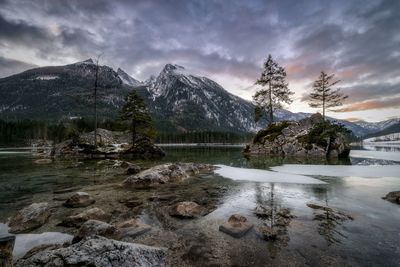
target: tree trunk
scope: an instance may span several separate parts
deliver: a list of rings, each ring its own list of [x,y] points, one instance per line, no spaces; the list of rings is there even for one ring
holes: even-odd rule
[[[273,122],[273,116],[272,101],[272,93],[271,82],[269,82],[269,120],[271,125]]]
[[[134,120],[132,120],[132,146],[136,145],[135,144],[136,138],[136,125]]]
[[[322,80],[322,101],[323,115],[323,119],[325,122],[325,79],[323,75]]]
[[[94,138],[94,147],[96,151],[97,149],[97,93],[98,75],[98,63],[97,61],[95,76],[95,81],[94,98],[94,102],[95,108],[94,106],[95,114],[95,121]]]

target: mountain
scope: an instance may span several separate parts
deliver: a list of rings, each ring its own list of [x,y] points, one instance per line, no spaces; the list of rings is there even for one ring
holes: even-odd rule
[[[265,126],[266,122],[262,121],[256,124],[254,120],[254,105],[250,102],[231,94],[218,84],[210,79],[189,73],[183,66],[167,64],[157,76],[152,76],[144,82],[138,81],[119,68],[116,72],[109,66],[99,66],[98,95],[98,115],[100,119],[115,118],[124,101],[124,96],[132,90],[136,90],[145,100],[159,130],[165,132],[208,131],[253,132]],[[73,117],[80,117],[93,118],[94,101],[93,97],[96,66],[92,59],[67,65],[36,68],[14,75],[0,79],[0,119],[11,120],[27,119],[48,120],[56,121]],[[362,121],[352,122],[330,118],[344,125],[353,131],[355,135],[362,136],[383,130],[388,127],[400,122],[398,118],[376,123],[371,123]],[[275,120],[299,120],[312,115],[308,113],[294,113],[281,108],[274,113]]]
[[[94,97],[94,83],[96,67],[92,59],[63,66],[54,66],[31,69],[21,73],[0,79],[0,119],[16,120],[17,119],[34,119],[57,120],[70,117],[78,117],[91,116],[93,113]],[[124,97],[131,89],[124,85],[120,75],[111,68],[107,66],[99,66],[98,78],[98,111],[99,117],[108,117],[116,114],[118,110],[123,103]]]
[[[182,132],[197,130],[206,130],[243,132],[254,131],[261,126],[255,123],[253,118],[254,108],[253,104],[236,96],[231,94],[215,82],[205,77],[196,76],[188,73],[183,67],[177,65],[167,64],[157,77],[150,80],[147,86],[150,98],[148,99],[149,105],[158,122],[162,124],[169,130],[178,130]]]
[[[124,71],[120,68],[118,68],[117,73],[123,84],[130,86],[139,86],[143,83],[135,79],[129,75]]]
[[[387,127],[379,131],[372,133],[366,135],[365,138],[369,138],[383,136],[393,134],[400,133],[400,119],[397,119],[397,122],[395,122]],[[384,125],[387,125],[389,123],[384,123]]]

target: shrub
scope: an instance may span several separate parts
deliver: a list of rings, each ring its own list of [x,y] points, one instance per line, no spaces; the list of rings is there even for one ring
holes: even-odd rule
[[[253,143],[262,143],[262,141],[266,139],[267,140],[271,142],[275,140],[281,133],[282,135],[282,130],[289,126],[291,124],[290,123],[286,121],[282,121],[282,122],[270,124],[266,129],[263,129],[257,132],[257,133],[253,140]]]

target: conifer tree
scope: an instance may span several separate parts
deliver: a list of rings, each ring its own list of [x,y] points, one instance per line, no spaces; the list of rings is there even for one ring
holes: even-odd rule
[[[288,83],[286,81],[286,73],[285,69],[272,59],[270,54],[264,64],[264,69],[260,77],[255,84],[261,85],[263,88],[257,91],[253,97],[256,104],[255,115],[255,121],[257,122],[262,116],[264,112],[267,112],[268,116],[267,118],[270,124],[274,122],[273,113],[274,109],[278,108],[282,108],[282,102],[289,104],[292,102],[291,95],[293,94],[288,87]]]
[[[141,97],[134,91],[133,91],[126,96],[125,103],[120,112],[120,118],[121,120],[129,123],[131,134],[132,132],[132,145],[135,145],[136,140],[138,134],[148,137],[154,137],[155,133],[155,128],[154,130],[153,122],[146,105]]]
[[[308,105],[313,108],[322,108],[322,114],[325,121],[325,112],[331,108],[343,105],[343,101],[349,97],[341,93],[339,88],[335,89],[334,90],[334,86],[340,82],[340,80],[334,80],[334,74],[329,75],[322,71],[318,79],[319,80],[314,81],[313,86],[313,92],[309,96],[310,100]]]

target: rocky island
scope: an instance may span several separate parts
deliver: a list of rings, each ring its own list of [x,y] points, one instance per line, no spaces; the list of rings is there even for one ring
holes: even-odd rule
[[[259,131],[254,138],[252,143],[247,145],[242,152],[247,156],[257,155],[265,155],[291,157],[295,156],[306,157],[348,158],[350,151],[350,144],[346,137],[347,132],[344,127],[324,120],[321,114],[317,113],[308,118],[303,119],[299,121],[284,121],[271,124],[265,129]]]

